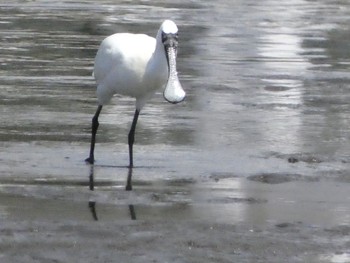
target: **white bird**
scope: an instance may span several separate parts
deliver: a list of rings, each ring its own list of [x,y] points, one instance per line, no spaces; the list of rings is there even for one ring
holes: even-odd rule
[[[178,79],[176,66],[176,62],[178,42],[178,29],[175,23],[170,20],[165,20],[161,25],[155,38],[142,34],[119,33],[111,35],[103,40],[98,50],[95,60],[93,75],[97,84],[97,88],[98,108],[92,120],[92,130],[90,154],[86,162],[94,164],[94,152],[97,129],[99,125],[98,118],[103,106],[108,103],[115,93],[136,98],[136,108],[130,130],[128,135],[129,155],[129,167],[133,168],[133,149],[135,130],[139,114],[148,99],[152,97],[157,90],[165,87],[163,95],[166,100],[171,103],[177,103],[183,101],[185,97],[185,93]]]

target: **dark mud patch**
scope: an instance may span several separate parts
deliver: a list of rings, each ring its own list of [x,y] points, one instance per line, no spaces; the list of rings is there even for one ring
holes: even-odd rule
[[[300,228],[302,227],[302,222],[280,222],[282,223],[278,223],[274,226],[278,229],[285,232],[300,232]]]
[[[178,187],[185,186],[193,184],[197,183],[195,182],[197,181],[191,178],[178,178],[180,179],[175,179],[169,180],[167,181],[167,185],[171,187]]]
[[[335,226],[331,228],[326,228],[325,231],[332,234],[336,235],[340,235],[349,236],[350,234],[350,226],[346,225],[337,225],[339,226]],[[350,240],[349,243],[350,245]]]
[[[350,172],[349,168],[345,168],[343,169],[334,170],[326,171],[318,171],[316,179],[314,176],[313,178],[309,177],[308,176],[308,180],[315,180],[320,181],[318,180],[328,181],[332,181],[340,183],[350,183]]]
[[[238,178],[239,176],[232,173],[223,173],[225,172],[221,173],[213,172],[210,176],[209,178],[215,181],[216,182],[217,182],[223,179]]]
[[[289,174],[269,173],[265,173],[261,174],[254,175],[247,177],[248,180],[269,184],[279,184],[291,182],[296,181],[316,181],[319,179],[307,177],[299,174]]]
[[[344,164],[350,163],[350,161],[347,156],[334,157],[336,158],[323,156],[317,154],[305,153],[296,153],[298,154],[286,155],[281,154],[276,156],[287,160],[290,164],[291,163],[303,162],[309,164],[319,164],[325,162],[338,162]]]
[[[224,197],[222,198],[218,198],[207,200],[208,203],[215,204],[230,204],[234,203],[251,204],[260,204],[269,202],[265,199],[262,199],[250,197],[246,198],[234,197]]]
[[[280,85],[267,85],[269,86],[265,86],[264,89],[264,90],[272,92],[280,92],[287,91],[293,88],[291,87]]]
[[[322,163],[323,161],[322,159],[314,156],[291,156],[287,158],[287,160],[290,164],[291,163],[303,162],[311,164],[318,163]]]
[[[309,164],[318,164],[326,161],[330,161],[331,160],[327,160],[325,157],[310,153],[300,153],[290,154],[286,154],[275,152],[271,153],[272,156],[277,158],[286,160],[290,163],[294,163],[303,162]]]

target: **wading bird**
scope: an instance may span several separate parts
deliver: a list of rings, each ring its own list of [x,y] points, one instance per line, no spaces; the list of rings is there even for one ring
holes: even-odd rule
[[[129,167],[133,168],[133,148],[136,125],[141,110],[148,99],[152,97],[157,90],[164,88],[163,96],[169,103],[178,103],[185,99],[185,93],[178,79],[176,66],[176,62],[178,42],[178,29],[175,23],[170,20],[165,20],[161,25],[155,38],[142,34],[119,33],[111,35],[103,40],[98,50],[95,60],[93,75],[97,84],[97,91],[98,105],[97,110],[92,119],[92,130],[90,154],[86,161],[92,165],[94,162],[94,152],[97,129],[99,125],[98,118],[103,106],[108,103],[115,93],[136,98],[136,108],[130,130],[128,135],[129,155]]]

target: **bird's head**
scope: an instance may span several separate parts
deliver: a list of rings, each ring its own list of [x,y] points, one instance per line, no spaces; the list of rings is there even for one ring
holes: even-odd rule
[[[171,103],[178,103],[184,100],[185,96],[185,92],[182,87],[180,83],[177,75],[176,62],[178,43],[178,29],[176,25],[173,21],[169,20],[165,20],[162,24],[159,31],[161,35],[161,41],[164,46],[166,58],[168,66],[168,79],[163,95],[166,100]]]

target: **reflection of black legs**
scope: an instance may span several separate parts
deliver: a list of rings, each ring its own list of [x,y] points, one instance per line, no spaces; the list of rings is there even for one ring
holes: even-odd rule
[[[133,121],[131,127],[128,137],[129,153],[129,167],[132,168],[133,166],[133,148],[135,133],[136,126],[138,118],[140,111],[137,109],[136,108],[134,115]]]
[[[96,202],[94,201],[89,201],[89,208],[92,214],[94,220],[97,221],[98,221],[98,219],[96,209]]]
[[[127,181],[125,189],[127,191],[131,191],[132,189],[132,168],[129,168],[128,170]]]
[[[90,168],[89,183],[89,188],[92,192],[94,189],[94,167],[92,164]]]
[[[98,218],[96,208],[96,202],[94,201],[89,201],[88,204],[88,206],[94,220],[98,222]],[[94,165],[91,165],[90,167],[89,182],[89,189],[92,191],[94,191]],[[127,191],[131,191],[132,189],[132,168],[129,168],[128,171],[126,189]],[[135,209],[133,204],[129,204],[131,205],[128,205],[130,216],[132,220],[136,220],[136,214]]]
[[[90,210],[92,214],[93,219],[96,221],[98,221],[98,219],[96,209],[96,202],[94,201],[89,201],[88,205]],[[92,191],[94,191],[94,167],[92,164],[91,167],[89,177],[89,189]]]
[[[129,167],[128,171],[126,187],[125,188],[126,191],[131,191],[132,189],[132,169],[133,168]],[[136,220],[136,214],[135,210],[134,205],[130,204],[129,207],[130,216],[132,220]]]
[[[130,204],[132,205],[129,205],[130,216],[132,220],[136,220],[136,214],[135,210],[134,205]]]
[[[97,130],[99,125],[98,118],[103,106],[101,105],[99,105],[95,114],[93,118],[92,119],[92,132],[90,150],[90,154],[88,158],[85,161],[91,164],[95,163],[94,162],[94,152],[96,137]]]

